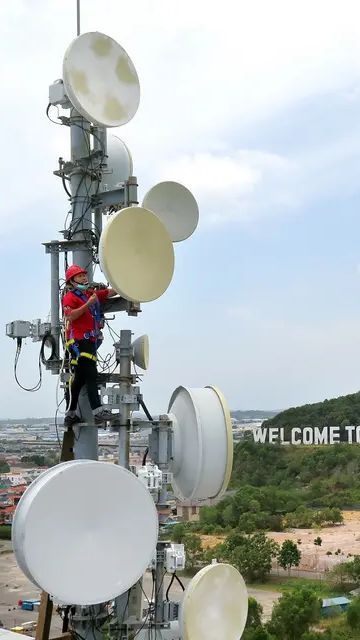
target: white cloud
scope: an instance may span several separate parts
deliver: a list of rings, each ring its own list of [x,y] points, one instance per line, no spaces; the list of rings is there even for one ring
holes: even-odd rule
[[[238,150],[225,155],[205,153],[201,153],[190,156],[182,156],[165,165],[160,171],[160,177],[178,180],[189,187],[199,199],[203,221],[217,224],[235,220],[245,221],[257,216],[266,214],[266,209],[270,215],[275,203],[280,203],[282,186],[293,169],[292,164],[284,157],[260,151]]]
[[[182,156],[176,160],[173,164],[166,168],[166,172],[170,174],[170,177],[177,175],[186,182],[191,183],[197,191],[216,195],[220,194],[229,189],[236,189],[240,192],[247,193],[253,191],[255,186],[259,181],[261,177],[260,171],[256,168],[250,165],[241,156],[244,154],[237,154],[233,157],[229,156],[217,156],[207,153],[202,154],[197,154],[191,157]]]
[[[138,68],[142,87],[142,100],[139,112],[132,122],[120,131],[132,150],[140,184],[146,187],[161,177],[161,167],[167,167],[173,178],[184,179],[198,191],[203,205],[202,215],[218,220],[218,202],[212,205],[225,192],[232,191],[230,198],[225,197],[221,219],[244,219],[266,213],[260,202],[264,192],[273,210],[294,206],[294,193],[283,188],[282,173],[288,178],[286,159],[274,157],[265,150],[256,151],[234,150],[232,140],[246,127],[304,97],[330,90],[342,89],[352,93],[354,84],[358,85],[360,48],[357,27],[359,15],[358,3],[351,0],[290,2],[283,0],[223,1],[220,8],[216,1],[137,0],[122,6],[115,0],[82,2],[82,30],[101,30],[110,34],[126,47]],[[10,222],[7,234],[24,218],[19,213],[30,207],[39,211],[30,224],[40,227],[44,205],[39,206],[39,200],[48,201],[55,214],[56,228],[67,209],[66,201],[52,173],[59,155],[68,156],[68,131],[49,124],[44,115],[49,82],[60,76],[63,54],[75,31],[75,3],[71,0],[30,3],[23,0],[0,5],[0,52],[3,61],[1,114],[3,123],[2,141],[7,160],[2,169],[3,198],[0,216]],[[273,166],[277,161],[284,163],[285,167]],[[206,172],[215,180],[204,180]]]
[[[161,166],[157,173],[157,180],[168,179],[179,180],[193,190],[195,196],[199,199],[202,223],[206,225],[255,221],[262,217],[271,217],[275,215],[292,214],[318,198],[328,198],[351,192],[358,188],[357,168],[360,156],[360,131],[353,129],[350,133],[330,139],[320,146],[314,146],[290,153],[286,156],[259,150],[241,149],[230,150],[214,153],[202,152],[191,155],[179,155]],[[156,180],[153,172],[151,177]]]
[[[231,318],[246,322],[252,321],[253,317],[253,312],[252,308],[247,305],[241,303],[236,305],[232,305],[226,308],[226,314]]]

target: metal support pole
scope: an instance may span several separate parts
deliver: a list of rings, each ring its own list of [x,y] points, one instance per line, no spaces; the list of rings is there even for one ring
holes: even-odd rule
[[[157,464],[162,471],[166,470],[168,467],[168,433],[167,429],[161,427],[161,421],[158,430],[158,443],[159,459]],[[167,505],[167,488],[165,482],[160,491],[159,496],[159,500],[158,504],[161,508]]]
[[[71,203],[72,209],[71,240],[87,240],[88,246],[73,251],[73,257],[74,263],[86,269],[91,281],[93,272],[92,263],[91,238],[92,223],[91,214],[91,198],[94,182],[94,177],[89,174],[90,163],[88,159],[91,152],[90,143],[90,123],[83,118],[75,109],[72,109],[70,122],[71,142],[71,159],[73,164],[73,168],[70,174],[70,181],[72,197]]]
[[[59,242],[55,241],[51,241],[54,242],[51,253],[51,332],[56,344],[56,358],[59,358],[60,332],[60,313],[59,290],[59,252],[57,248]]]
[[[125,593],[115,598],[116,608],[116,614],[120,628],[120,639],[127,637],[127,630],[127,626],[124,622],[129,613],[128,608],[129,610],[129,595],[127,591]]]
[[[132,380],[131,371],[132,353],[131,338],[132,334],[130,330],[123,330],[120,332],[120,408],[119,417],[119,465],[129,468],[130,438],[130,424],[131,408],[130,403],[122,402],[121,399],[132,393]]]
[[[155,582],[155,621],[156,625],[160,625],[163,621],[164,584],[165,566],[165,556],[164,551],[166,543],[159,541],[157,545],[156,559]]]
[[[119,347],[120,351],[119,363],[120,365],[120,383],[119,387],[120,395],[119,428],[118,459],[118,464],[128,469],[129,467],[130,441],[130,421],[131,411],[130,404],[120,400],[132,393],[132,388],[131,365],[132,359],[132,351],[131,340],[132,332],[129,330],[121,330]],[[121,625],[125,619],[128,612],[129,595],[127,592],[116,598],[116,610],[118,619]]]
[[[80,0],[77,0],[77,36],[81,35],[80,34]]]
[[[94,136],[94,152],[101,152],[100,161],[100,169],[106,170],[107,166],[107,138],[106,129],[101,127],[96,127],[93,134]],[[96,207],[94,214],[94,225],[95,231],[99,240],[102,230],[102,212],[100,207]]]
[[[91,235],[92,225],[91,195],[95,178],[89,172],[89,157],[91,153],[90,140],[90,123],[83,118],[76,110],[72,108],[70,121],[71,155],[72,168],[70,175],[72,218],[70,235],[72,240],[86,241],[85,245],[73,250],[73,263],[87,270],[90,282],[93,276]],[[74,427],[75,438],[74,447],[74,459],[98,459],[98,432],[95,426]],[[82,607],[76,607],[76,614],[73,618],[75,631],[85,640],[99,640],[103,637],[100,630],[94,627],[94,616]],[[93,423],[93,416],[85,387],[80,394],[78,406],[85,422]],[[102,604],[96,606],[96,616],[100,619],[103,609]],[[79,1],[78,3],[78,21],[79,19]]]
[[[155,583],[155,622],[157,626],[157,631],[162,638],[160,626],[164,621],[164,613],[163,609],[164,595],[165,556],[165,549],[166,543],[158,540],[156,556]],[[161,470],[167,469],[168,455],[168,432],[160,417],[159,424],[152,430],[151,454],[154,462]],[[157,503],[157,508],[160,516],[160,509],[167,504],[167,491],[166,486],[164,483],[159,493]]]
[[[72,211],[71,240],[87,240],[88,244],[73,251],[73,263],[87,270],[90,282],[93,276],[91,241],[92,218],[91,207],[91,193],[94,179],[88,174],[90,147],[90,124],[76,110],[72,108],[70,125],[71,141],[71,160],[73,164],[73,168],[70,174],[70,181],[72,197]],[[75,459],[98,459],[98,437],[97,428],[92,426],[75,427]],[[86,390],[84,388],[80,394],[79,403],[81,414],[85,422],[93,423],[92,413]]]
[[[95,207],[94,218],[94,226],[96,234],[98,238],[99,241],[101,239],[100,238],[102,230],[102,213],[99,207]]]
[[[137,188],[138,187],[137,180],[136,176],[130,176],[128,180],[126,192],[126,206],[135,205],[139,204],[138,203],[138,199]]]

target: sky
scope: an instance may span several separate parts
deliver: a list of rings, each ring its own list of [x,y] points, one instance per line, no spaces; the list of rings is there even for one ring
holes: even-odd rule
[[[131,150],[141,198],[155,182],[175,179],[190,188],[199,202],[200,223],[192,238],[175,246],[176,263],[174,278],[167,292],[155,302],[145,304],[138,319],[119,314],[112,323],[114,330],[131,329],[135,337],[147,332],[150,340],[150,367],[141,384],[145,402],[153,413],[166,413],[170,397],[176,386],[201,387],[212,383],[222,389],[232,409],[281,409],[357,391],[360,385],[360,213],[360,40],[358,36],[360,9],[357,1],[339,0],[222,0],[221,5],[212,0],[132,0],[131,4],[116,0],[82,0],[81,31],[100,31],[114,38],[126,49],[137,69],[141,86],[140,110],[129,124],[112,132],[121,137]],[[54,415],[56,408],[56,377],[45,371],[41,391],[29,394],[18,388],[12,375],[16,343],[5,336],[5,323],[17,319],[46,318],[50,310],[50,261],[40,243],[58,238],[69,206],[59,180],[53,176],[58,157],[69,158],[69,129],[51,124],[45,115],[49,84],[61,77],[63,54],[76,34],[76,0],[3,0],[0,4],[0,18],[2,155],[0,225],[0,258],[2,266],[2,303],[0,307],[0,344],[1,418]],[[24,386],[36,384],[39,343],[25,342],[17,373]]]

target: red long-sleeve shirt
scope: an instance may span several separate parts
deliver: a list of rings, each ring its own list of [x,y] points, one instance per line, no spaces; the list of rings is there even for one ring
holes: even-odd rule
[[[72,321],[68,320],[66,324],[65,336],[67,341],[70,337],[76,340],[84,339],[84,334],[94,330],[94,318],[91,312],[91,308],[88,307],[78,319]],[[86,300],[81,298],[71,291],[68,291],[63,298],[62,303],[65,318],[69,316],[72,310],[77,309],[85,304]],[[95,292],[100,304],[102,304],[107,300],[109,293],[109,289],[100,289]],[[83,298],[89,299],[94,292],[92,289],[82,292]]]

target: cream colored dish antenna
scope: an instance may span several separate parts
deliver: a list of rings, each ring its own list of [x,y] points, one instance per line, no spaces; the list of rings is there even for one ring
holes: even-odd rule
[[[164,226],[154,213],[142,207],[130,207],[121,210],[110,218],[101,235],[99,249],[100,266],[111,286],[125,299],[136,302],[148,302],[159,298],[167,289],[172,279],[174,268],[174,252],[172,243],[168,233]]]
[[[240,573],[231,565],[218,563],[207,566],[197,573],[186,588],[179,616],[181,636],[182,640],[240,640],[246,625],[248,610],[248,595],[245,583]]]
[[[138,478],[123,467],[106,463],[88,460],[77,460],[58,465],[45,472],[26,490],[17,507],[13,524],[13,544],[16,559],[20,567],[33,583],[65,604],[91,605],[107,601],[126,592],[143,575],[155,552],[158,533],[158,518],[153,500],[148,490]]]
[[[117,136],[108,134],[107,139],[107,154],[108,158],[107,163],[107,169],[104,171],[102,179],[101,188],[105,190],[110,190],[118,188],[126,182],[133,173],[133,163],[130,151],[124,142]]]
[[[133,360],[134,364],[144,370],[147,370],[149,365],[149,337],[145,334],[138,338],[132,343],[133,351]]]
[[[95,124],[106,127],[115,127],[126,124],[132,119],[138,108],[140,97],[140,87],[138,78],[134,65],[125,50],[113,38],[98,32],[89,32],[81,35],[72,41],[65,53],[63,64],[63,80],[66,94],[72,104],[83,117]]]
[[[199,212],[198,205],[193,195],[186,187],[179,183],[170,181],[166,181],[157,184],[148,191],[143,200],[143,206],[151,210],[160,218],[167,229],[173,242],[177,242],[187,239],[195,230],[197,226],[199,218]]]
[[[233,442],[231,418],[226,401],[222,393],[217,388],[209,386],[204,388],[190,388],[178,387],[172,395],[168,411],[173,424],[173,459],[169,468],[173,475],[172,485],[176,496],[181,500],[202,500],[221,496],[225,491],[229,482],[232,468],[233,456]]]

